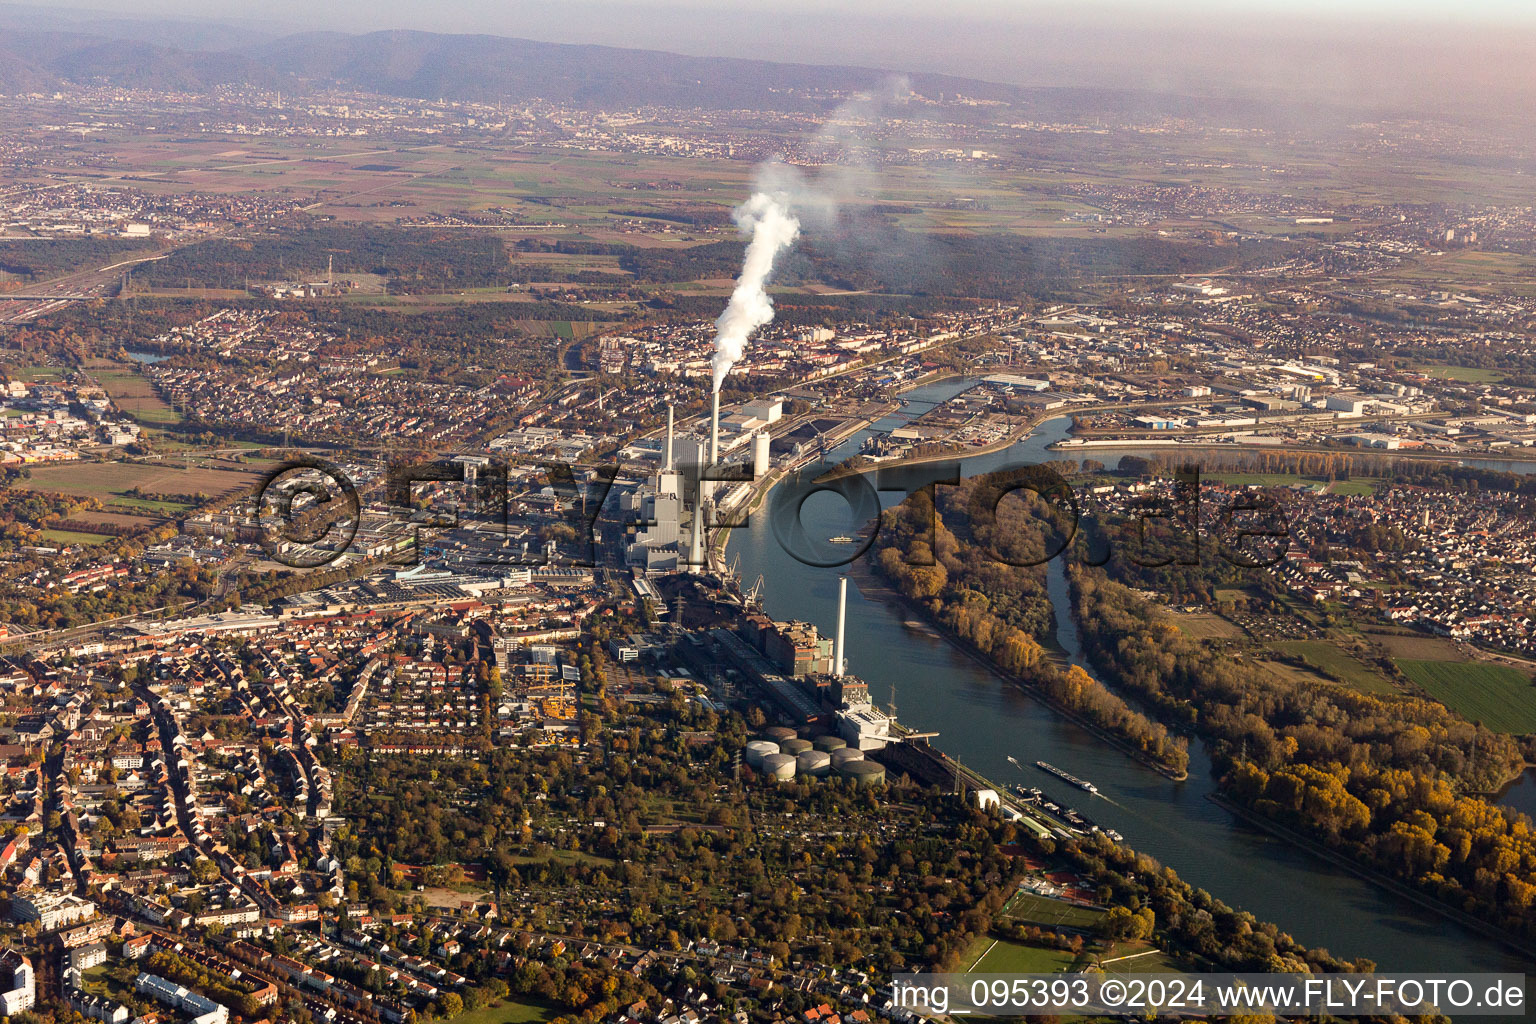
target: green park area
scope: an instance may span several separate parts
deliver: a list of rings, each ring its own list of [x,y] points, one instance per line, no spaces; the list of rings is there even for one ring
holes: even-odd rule
[[[466,1011],[453,1019],[455,1024],[543,1024],[559,1015],[555,1008],[536,1002],[506,998],[493,1005]]]

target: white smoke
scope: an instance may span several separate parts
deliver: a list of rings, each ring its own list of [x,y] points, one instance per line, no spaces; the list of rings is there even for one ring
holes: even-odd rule
[[[765,288],[776,258],[799,237],[799,220],[790,211],[786,194],[757,191],[733,212],[733,218],[744,235],[750,236],[739,277],[728,304],[716,322],[715,352],[712,358],[713,391],[718,392],[729,370],[743,358],[750,333],[771,321],[774,315],[773,304]]]
[[[713,369],[713,391],[718,392],[731,368],[743,358],[750,333],[774,319],[773,304],[765,289],[778,254],[796,241],[803,221],[813,234],[833,236],[839,221],[839,204],[857,195],[873,193],[879,176],[865,161],[870,148],[862,132],[879,125],[885,110],[892,105],[906,105],[912,95],[910,82],[904,75],[885,78],[874,90],[856,93],[830,115],[810,144],[825,153],[824,164],[810,180],[799,169],[774,159],[758,168],[752,196],[732,213],[743,234],[750,236],[740,276],[725,311],[718,317]]]

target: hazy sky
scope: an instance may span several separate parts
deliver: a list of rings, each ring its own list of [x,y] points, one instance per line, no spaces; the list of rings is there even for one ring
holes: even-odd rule
[[[390,28],[486,33],[535,39],[672,50],[690,54],[943,72],[1027,85],[1086,85],[1324,103],[1340,98],[1389,105],[1401,102],[1432,112],[1447,105],[1518,111],[1536,102],[1536,0],[1124,0],[1093,3],[1047,0],[539,0],[264,0],[259,6],[226,0],[52,0],[51,11],[79,6],[121,15],[218,18],[269,33],[326,29],[357,33]]]
[[[86,8],[135,14],[182,15],[274,21],[354,32],[383,28],[416,28],[451,32],[484,31],[516,35],[519,21],[530,20],[541,28],[559,28],[571,35],[619,35],[633,18],[660,18],[659,31],[688,30],[686,25],[666,25],[673,18],[757,17],[753,20],[815,20],[842,17],[931,20],[939,10],[948,17],[1026,25],[1037,19],[1056,20],[1070,16],[1147,18],[1183,23],[1214,20],[1238,24],[1275,14],[1290,20],[1333,20],[1426,21],[1470,25],[1514,22],[1536,24],[1536,4],[1528,0],[1284,0],[1118,0],[1094,3],[1042,2],[1035,0],[728,0],[608,0],[604,3],[528,3],[523,0],[355,0],[264,0],[258,11],[243,0],[67,0],[54,8]],[[615,13],[622,20],[605,24]]]
[[[609,0],[612,8],[723,13],[759,12],[772,15],[839,14],[898,16],[928,15],[939,7],[948,13],[990,20],[1020,21],[1091,7],[1134,14],[1152,13],[1181,20],[1212,17],[1235,19],[1262,13],[1337,18],[1377,18],[1467,22],[1536,21],[1536,5],[1527,0],[1213,0],[1126,0],[1088,5],[1007,0],[951,0],[937,4],[929,0],[672,0],[666,4],[647,0]],[[528,5],[512,0],[335,0],[320,5],[300,0],[264,0],[257,15],[249,3],[233,0],[67,0],[49,5],[143,14],[210,16],[228,18],[279,18],[352,30],[395,27],[434,28],[440,31],[466,31],[489,22],[505,23],[516,19]],[[601,29],[577,16],[572,31]]]

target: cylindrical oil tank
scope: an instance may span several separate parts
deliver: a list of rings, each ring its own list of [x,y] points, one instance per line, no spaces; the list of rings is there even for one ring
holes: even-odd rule
[[[831,761],[834,768],[840,770],[844,765],[865,760],[864,751],[849,747],[844,747],[830,753]]]
[[[766,740],[755,740],[747,743],[745,750],[745,760],[748,765],[756,770],[762,768],[765,757],[779,753],[780,749],[777,743]]]
[[[780,742],[780,751],[784,753],[797,756],[802,753],[812,749],[812,745],[811,741],[803,739],[791,739]]]
[[[764,730],[764,736],[769,740],[777,743],[781,743],[787,740],[795,739],[797,734],[794,730],[786,727],[771,727]]]
[[[791,755],[780,753],[766,755],[763,762],[763,772],[776,781],[787,781],[794,779],[796,768],[796,758]]]
[[[845,763],[840,770],[840,774],[860,787],[884,784],[886,775],[884,767],[874,761],[866,760],[860,760]]]
[[[796,771],[800,776],[822,777],[831,773],[831,755],[823,751],[809,750],[799,753],[796,757]]]
[[[829,754],[837,750],[845,748],[847,744],[841,737],[829,735],[825,735],[816,738],[814,741],[814,748],[819,751],[825,752]]]

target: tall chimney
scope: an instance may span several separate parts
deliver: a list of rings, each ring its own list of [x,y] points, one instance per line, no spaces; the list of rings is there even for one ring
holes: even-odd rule
[[[719,452],[718,446],[719,442],[719,391],[714,391],[712,397],[712,405],[710,439],[709,464],[714,467],[718,462]]]
[[[840,576],[838,610],[834,649],[834,656],[833,675],[840,677],[845,673],[845,637],[846,603],[848,576]]]
[[[674,458],[674,407],[670,402],[667,407],[668,411],[666,439],[664,453],[664,462],[663,471],[668,472],[672,471]]]
[[[688,560],[690,571],[700,572],[704,571],[703,538],[702,526],[704,513],[704,504],[701,494],[696,493],[691,522],[691,531]]]

